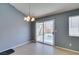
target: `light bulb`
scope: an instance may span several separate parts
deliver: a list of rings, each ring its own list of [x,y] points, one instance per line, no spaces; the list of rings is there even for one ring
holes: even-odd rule
[[[27,19],[30,20],[30,16],[28,16]]]
[[[24,21],[30,21],[30,16],[26,17],[24,17]]]
[[[34,16],[31,20],[32,22],[36,20],[35,19]]]
[[[28,18],[24,17],[24,21],[28,20],[26,19]]]

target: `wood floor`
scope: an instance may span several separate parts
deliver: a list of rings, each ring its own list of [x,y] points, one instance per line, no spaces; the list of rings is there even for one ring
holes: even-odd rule
[[[43,44],[39,43],[28,43],[30,44],[26,44],[22,46],[18,47],[14,49],[15,51],[16,52],[11,55],[79,55],[78,53],[74,53],[74,52],[67,51],[60,49],[59,49],[55,47]]]

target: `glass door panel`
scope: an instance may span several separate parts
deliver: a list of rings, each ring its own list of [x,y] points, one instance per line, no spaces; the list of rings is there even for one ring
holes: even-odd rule
[[[41,42],[43,42],[43,23],[41,22],[42,23],[37,22],[36,25],[36,41]]]
[[[45,21],[44,24],[44,43],[52,45],[54,45],[54,20],[48,20],[50,21]]]

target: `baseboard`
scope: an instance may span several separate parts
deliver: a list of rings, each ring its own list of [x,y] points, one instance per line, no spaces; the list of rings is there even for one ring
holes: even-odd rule
[[[54,47],[58,48],[69,51],[74,52],[79,54],[79,51],[77,51],[70,49],[57,46]]]
[[[28,41],[23,43],[22,43],[12,47],[10,48],[13,49],[19,47],[26,44],[30,43],[30,41]]]
[[[27,41],[27,42],[22,43],[12,47],[5,49],[1,51],[0,52],[1,52],[5,51],[9,49],[13,49],[21,46],[25,44],[29,44],[31,41]]]

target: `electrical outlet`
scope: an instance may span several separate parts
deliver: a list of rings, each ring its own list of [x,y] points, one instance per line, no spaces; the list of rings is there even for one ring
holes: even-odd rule
[[[70,42],[69,44],[70,48],[72,45]]]

